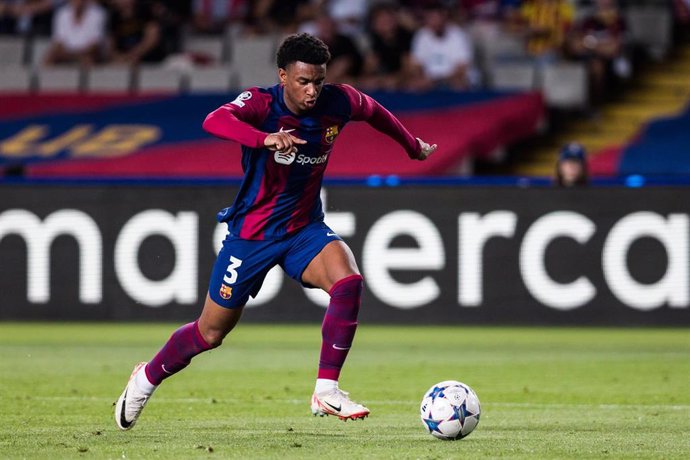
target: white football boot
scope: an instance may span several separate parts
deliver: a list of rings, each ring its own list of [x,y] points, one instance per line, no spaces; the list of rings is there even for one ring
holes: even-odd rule
[[[316,392],[312,395],[311,408],[313,416],[321,416],[334,415],[345,421],[349,419],[362,419],[368,416],[370,412],[369,409],[362,405],[351,401],[348,393],[336,388],[326,392],[317,394]]]
[[[114,417],[117,425],[121,430],[130,430],[135,424],[142,411],[151,395],[144,392],[137,387],[135,377],[138,371],[146,365],[146,362],[141,362],[135,366],[130,377],[127,385],[117,401],[115,407]]]

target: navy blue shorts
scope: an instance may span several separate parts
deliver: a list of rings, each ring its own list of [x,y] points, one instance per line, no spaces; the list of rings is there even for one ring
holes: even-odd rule
[[[307,287],[313,287],[302,282],[302,275],[307,266],[329,242],[342,239],[323,222],[315,222],[281,240],[258,241],[242,239],[230,234],[225,239],[221,250],[213,267],[209,288],[210,297],[218,304],[227,308],[237,308],[245,305],[250,296],[255,297],[258,293],[269,270],[279,264],[289,276]]]

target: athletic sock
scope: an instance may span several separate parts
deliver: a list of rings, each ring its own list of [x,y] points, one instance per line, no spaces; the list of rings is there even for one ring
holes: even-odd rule
[[[318,379],[325,379],[337,382],[341,370],[353,341],[357,326],[357,318],[361,303],[361,298],[363,286],[363,278],[359,275],[352,275],[335,283],[329,292],[331,299],[322,324],[322,345],[318,373]]]
[[[151,383],[148,378],[146,374],[145,366],[142,366],[139,370],[135,375],[135,383],[138,388],[142,392],[147,395],[151,395],[157,386]]]
[[[204,339],[199,330],[197,321],[182,326],[173,333],[167,342],[148,364],[145,368],[146,376],[151,384],[157,386],[165,379],[187,367],[193,357],[211,348],[212,348]]]
[[[320,394],[324,393],[329,392],[338,388],[338,381],[329,379],[317,378],[315,388],[315,393]]]

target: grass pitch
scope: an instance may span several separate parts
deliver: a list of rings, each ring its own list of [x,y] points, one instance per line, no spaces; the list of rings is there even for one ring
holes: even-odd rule
[[[690,331],[686,329],[620,329],[393,327],[361,326],[340,385],[373,411],[365,421],[343,423],[335,418],[312,418],[309,406],[320,342],[319,326],[272,326],[240,325],[221,348],[197,357],[186,371],[166,381],[157,391],[133,431],[120,432],[113,423],[112,404],[121,391],[135,362],[151,358],[176,325],[86,324],[0,324],[0,458],[282,458],[425,458],[690,458]],[[462,380],[476,390],[483,406],[480,426],[466,439],[454,442],[437,441],[425,432],[418,414],[422,394],[431,384],[448,379]]]

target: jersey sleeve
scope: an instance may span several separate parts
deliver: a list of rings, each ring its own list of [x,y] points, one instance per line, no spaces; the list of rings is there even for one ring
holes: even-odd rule
[[[264,140],[269,135],[258,128],[268,114],[271,96],[262,92],[257,88],[251,88],[237,96],[232,102],[225,104],[209,114],[203,122],[203,129],[210,134],[222,139],[231,140],[252,148],[259,148],[264,147]]]
[[[351,119],[357,121],[365,121],[377,130],[389,136],[401,145],[406,151],[410,158],[417,158],[422,148],[415,138],[402,124],[395,116],[375,100],[369,96],[346,84],[337,85],[350,102],[351,112]]]

